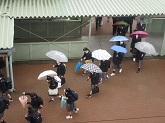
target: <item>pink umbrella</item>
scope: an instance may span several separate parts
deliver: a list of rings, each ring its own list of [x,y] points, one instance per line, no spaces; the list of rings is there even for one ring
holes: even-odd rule
[[[143,31],[136,31],[130,34],[131,39],[132,38],[136,36],[137,35],[138,35],[142,38],[148,37],[149,35],[147,32]]]
[[[28,99],[28,97],[26,96],[21,96],[20,95],[19,100],[22,105],[24,110],[25,110],[26,103]]]

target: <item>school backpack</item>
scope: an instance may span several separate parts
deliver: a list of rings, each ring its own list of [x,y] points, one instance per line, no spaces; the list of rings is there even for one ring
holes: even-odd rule
[[[63,63],[63,64],[65,68],[65,72],[66,70],[66,64]]]
[[[78,99],[78,95],[75,91],[71,90],[72,100],[73,101],[79,100]]]
[[[5,79],[7,80],[7,83],[8,89],[12,89],[12,82],[10,78]]]
[[[39,95],[37,98],[38,101],[38,105],[43,105],[43,100]],[[41,106],[40,108],[42,108]]]
[[[42,115],[36,111],[34,112],[33,112],[32,116],[32,120],[33,122],[31,123],[42,123]]]
[[[4,96],[1,96],[0,99],[0,109],[8,109],[9,107],[9,103],[10,105],[8,98]]]

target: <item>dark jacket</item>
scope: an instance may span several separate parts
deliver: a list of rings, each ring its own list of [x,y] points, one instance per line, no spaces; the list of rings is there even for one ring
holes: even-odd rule
[[[146,27],[146,24],[142,23],[138,22],[140,23],[137,23],[137,26],[136,31],[144,31]]]
[[[31,123],[38,123],[42,123],[42,117],[40,113],[38,113],[36,109],[30,109],[32,110],[28,110],[27,118],[26,116],[25,119]],[[41,120],[38,122],[39,121],[36,122],[35,119],[39,117],[41,117]]]
[[[103,72],[107,72],[109,67],[110,62],[109,64],[110,61],[108,60],[104,60],[106,61],[101,60],[100,64],[100,68],[102,71]]]
[[[56,64],[55,67],[57,67],[57,75],[60,76],[64,76],[64,75],[66,71],[65,67],[63,63],[58,64],[60,65]]]
[[[47,83],[49,83],[49,88],[52,89],[56,89],[58,85],[57,81],[54,79],[53,79]]]
[[[0,92],[4,93],[8,91],[8,87],[7,80],[5,78],[1,77],[0,78]]]
[[[1,96],[0,99],[0,114],[4,113],[5,109],[8,109],[9,107],[9,103],[10,105],[9,100],[6,96]]]
[[[139,60],[143,60],[143,59],[145,55],[146,54],[142,52],[138,50],[137,49],[135,56],[137,62],[139,62]]]
[[[85,60],[89,60],[92,59],[92,53],[90,51],[87,53],[84,52],[84,56],[83,54],[82,59],[86,58],[85,59]]]
[[[37,96],[35,98],[33,97],[33,93],[25,93],[25,95],[29,95],[31,98],[31,102],[27,102],[27,104],[29,104],[34,108],[39,109],[41,104],[42,105],[43,105],[43,101],[42,103],[39,99],[41,97]]]
[[[95,73],[90,73],[90,76],[89,76],[91,80],[91,85],[97,85],[99,80],[99,73],[93,72]]]
[[[123,41],[122,44],[119,40],[116,44],[116,45],[126,48],[126,45]]]
[[[65,96],[69,99],[67,99],[67,104],[71,104],[74,103],[72,94],[70,93],[72,92],[65,92]]]
[[[130,48],[135,48],[135,43],[140,42],[141,42],[141,39],[139,35],[136,39],[136,37],[135,35],[132,39],[131,45]]]
[[[121,62],[123,58],[123,53],[118,52],[118,54],[115,50],[114,52],[113,57],[113,62],[116,66],[117,65],[121,64]]]

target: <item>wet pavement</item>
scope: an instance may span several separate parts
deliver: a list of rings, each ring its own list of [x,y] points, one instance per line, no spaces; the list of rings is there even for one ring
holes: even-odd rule
[[[41,81],[37,80],[38,75],[45,70],[56,70],[52,67],[53,63],[53,60],[48,61],[43,61],[13,62],[13,68],[15,87],[16,91],[12,95],[14,100],[11,104],[10,108],[5,111],[4,119],[5,119],[7,123],[26,123],[24,117],[27,112],[27,107],[24,111],[18,99],[18,97],[22,95],[22,92],[35,92],[39,95],[44,99],[44,106],[41,110],[43,117],[43,123],[110,123],[165,123],[165,84],[164,80],[165,66],[165,61],[163,57],[157,57],[157,58],[150,56],[149,59],[145,58],[143,65],[141,69],[140,73],[136,73],[137,67],[136,63],[129,58],[130,54],[128,53],[124,59],[122,63],[123,72],[121,74],[117,71],[115,76],[111,77],[107,80],[103,80],[103,83],[99,85],[100,89],[100,93],[93,95],[89,100],[86,97],[90,90],[90,81],[87,81],[87,74],[84,78],[82,75],[83,70],[81,69],[74,73],[75,66],[79,60],[70,60],[66,63],[67,67],[67,71],[65,76],[66,80],[65,84],[59,91],[60,95],[64,95],[63,88],[69,87],[74,90],[79,94],[79,98],[77,102],[77,106],[81,110],[79,110],[78,114],[73,114],[73,119],[69,120],[65,118],[68,115],[65,108],[60,108],[60,101],[61,100],[57,99],[53,102],[49,103],[50,98],[48,95],[48,83],[45,81]],[[111,19],[108,24],[105,17],[102,27],[97,31],[95,31],[95,24],[92,24],[91,50],[100,49],[98,48],[106,49],[111,53],[109,49],[111,45],[108,41],[112,36],[112,30],[111,26],[106,26],[111,24]],[[160,50],[161,44],[161,35],[156,38],[159,42],[155,43],[153,38],[152,37],[152,41],[155,45],[158,51]],[[88,28],[88,24],[83,30],[83,38],[86,39],[88,34],[87,32]],[[113,71],[110,67],[108,74],[109,74]],[[98,65],[98,61],[93,62]],[[127,46],[129,49],[129,41]]]

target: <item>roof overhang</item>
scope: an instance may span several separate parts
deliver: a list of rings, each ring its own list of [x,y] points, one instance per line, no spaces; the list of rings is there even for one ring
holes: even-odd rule
[[[0,11],[6,13],[11,17],[18,18],[52,18],[75,17],[79,17],[98,16],[134,16],[143,15],[148,16],[157,15],[161,15],[165,14],[165,0],[1,0],[0,3]]]

